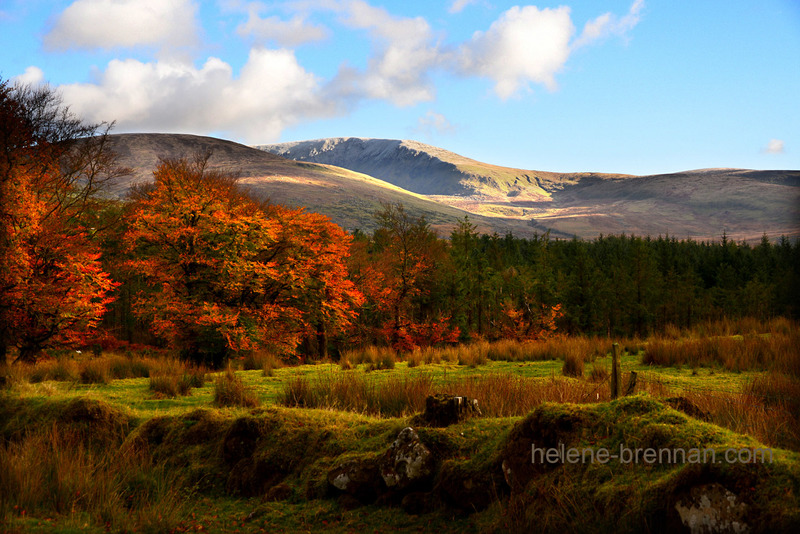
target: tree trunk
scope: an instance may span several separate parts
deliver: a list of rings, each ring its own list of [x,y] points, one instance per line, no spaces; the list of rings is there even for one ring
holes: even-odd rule
[[[328,357],[328,343],[326,330],[324,320],[320,320],[317,330],[317,346],[319,359],[324,359]]]

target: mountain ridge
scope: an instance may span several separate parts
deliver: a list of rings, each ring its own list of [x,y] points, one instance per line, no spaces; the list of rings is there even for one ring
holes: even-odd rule
[[[449,194],[427,194],[405,188],[384,178],[325,163],[289,160],[277,154],[217,138],[182,134],[116,134],[109,136],[109,147],[119,154],[119,164],[132,168],[132,173],[111,186],[110,193],[121,198],[134,183],[152,180],[152,173],[160,158],[189,157],[211,151],[210,167],[240,175],[240,183],[259,198],[322,213],[347,230],[372,231],[375,227],[374,213],[385,203],[403,203],[413,218],[423,216],[440,235],[446,236],[467,215],[481,233],[528,237],[550,231],[553,238],[594,238],[601,234],[667,235],[698,240],[719,240],[723,234],[734,240],[757,242],[762,236],[800,238],[800,171],[768,171],[741,169],[706,169],[661,175],[639,176],[592,173],[546,173],[486,164],[414,141],[388,140],[370,152],[376,173],[388,166],[395,177],[406,175],[409,187],[419,183]],[[328,152],[338,152],[339,163],[349,164],[338,143],[329,143]],[[356,147],[352,154],[363,161],[364,147]]]
[[[560,234],[591,238],[600,234],[629,233],[656,235],[666,234],[705,240],[718,239],[723,233],[734,239],[756,241],[763,235],[800,237],[800,171],[711,168],[642,176],[591,172],[565,173],[520,169],[483,163],[449,151],[414,141],[361,138],[322,139],[256,146],[262,150],[301,161],[327,163],[369,174],[437,201],[476,214],[535,222]]]

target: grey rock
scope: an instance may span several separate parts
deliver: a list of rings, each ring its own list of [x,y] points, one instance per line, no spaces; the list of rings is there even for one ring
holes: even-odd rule
[[[742,534],[750,532],[751,528],[745,521],[747,510],[747,504],[737,501],[737,496],[718,483],[712,483],[691,488],[686,496],[677,501],[675,508],[679,515],[682,523],[693,534]]]
[[[386,486],[391,489],[404,490],[430,478],[434,471],[435,461],[432,453],[420,440],[419,436],[410,426],[401,431],[389,450],[385,453],[380,462],[380,474]]]

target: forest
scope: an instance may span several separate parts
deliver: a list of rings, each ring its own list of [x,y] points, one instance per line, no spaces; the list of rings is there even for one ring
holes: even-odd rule
[[[798,318],[800,297],[800,243],[764,237],[758,245],[729,241],[723,231],[718,242],[698,242],[667,236],[600,236],[593,241],[553,239],[546,233],[527,240],[509,235],[479,235],[467,217],[447,236],[438,236],[423,219],[411,218],[400,204],[388,204],[375,214],[376,231],[348,234],[324,216],[250,197],[234,176],[209,168],[210,154],[188,154],[182,159],[160,161],[151,183],[135,185],[123,201],[104,195],[104,184],[125,174],[105,146],[109,125],[87,125],[68,111],[50,90],[13,86],[1,84],[2,105],[1,230],[0,352],[4,359],[13,348],[17,360],[33,362],[49,348],[109,349],[123,342],[175,349],[186,359],[216,367],[255,350],[268,350],[289,361],[335,358],[345,346],[388,345],[401,352],[423,347],[496,339],[536,340],[558,335],[643,337],[669,328],[688,329],[700,323],[723,318]]]

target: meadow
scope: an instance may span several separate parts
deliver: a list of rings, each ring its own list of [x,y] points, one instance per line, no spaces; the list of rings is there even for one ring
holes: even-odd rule
[[[450,503],[414,515],[397,503],[349,504],[333,497],[324,473],[343,458],[376,456],[424,408],[426,396],[438,392],[477,398],[483,415],[447,428],[418,428],[422,441],[443,458],[435,484],[446,495],[448,473],[475,472],[475,486],[503,486],[494,475],[499,454],[525,419],[573,406],[596,419],[611,418],[617,431],[600,432],[599,440],[647,440],[651,431],[637,427],[650,416],[662,433],[684,432],[683,441],[755,444],[777,450],[776,476],[750,482],[760,490],[750,503],[757,508],[768,495],[786,491],[773,514],[778,526],[796,523],[800,438],[800,335],[794,323],[775,321],[755,325],[718,323],[692,332],[673,331],[645,339],[559,338],[533,343],[505,341],[416,350],[402,355],[389,348],[372,346],[344,351],[338,360],[290,366],[267,352],[248,354],[218,371],[190,365],[166,353],[61,353],[33,364],[5,366],[0,404],[0,517],[6,532],[315,531],[322,527],[345,532],[367,528],[379,530],[501,531],[528,526],[531,512],[545,502],[561,503],[539,512],[547,531],[570,526],[577,509],[593,517],[580,490],[592,470],[565,470],[541,499],[523,504],[520,496],[498,488],[480,510],[462,510]],[[653,513],[650,493],[632,489],[632,478],[645,475],[627,469],[594,484],[628,503],[631,532]],[[275,483],[254,480],[242,466],[225,459],[227,438],[245,420],[263,428],[253,458],[272,468],[249,468]],[[634,371],[638,378],[631,396],[611,402],[609,385],[610,353],[613,341],[622,348],[623,386]],[[644,415],[636,419],[617,412],[632,402],[644,403]],[[663,480],[692,476],[690,466],[659,473]],[[692,416],[676,427],[674,407]],[[598,502],[594,492],[588,502]]]

